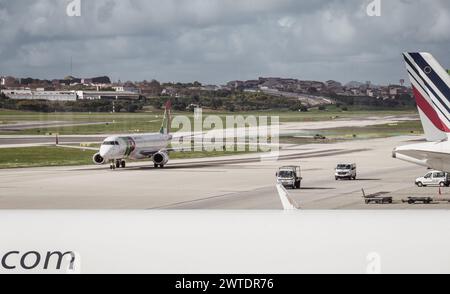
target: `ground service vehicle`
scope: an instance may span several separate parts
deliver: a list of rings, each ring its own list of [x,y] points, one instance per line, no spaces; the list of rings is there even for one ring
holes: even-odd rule
[[[294,189],[299,189],[301,186],[302,177],[301,176],[301,170],[300,166],[284,166],[279,168],[277,174],[276,172],[277,181],[285,187],[290,187]]]
[[[339,164],[336,166],[335,173],[335,180],[347,178],[345,179],[351,179],[355,180],[356,178],[356,164],[354,163],[350,164]]]
[[[443,187],[444,186],[450,186],[450,176],[447,172],[438,171],[432,170],[434,171],[429,171],[427,174],[422,177],[420,177],[415,180],[415,184],[420,187],[434,185]]]
[[[366,204],[374,203],[377,204],[391,204],[393,203],[393,199],[392,196],[386,196],[384,195],[389,193],[387,192],[380,192],[372,194],[367,195],[364,189],[362,189],[362,192],[364,200]]]

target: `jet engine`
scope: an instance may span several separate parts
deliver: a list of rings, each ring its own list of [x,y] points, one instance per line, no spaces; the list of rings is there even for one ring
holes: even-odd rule
[[[152,157],[152,161],[153,159],[154,164],[160,165],[164,165],[168,162],[169,158],[168,154],[164,152],[157,152],[159,153],[155,153]]]
[[[94,163],[99,165],[104,164],[105,160],[99,153],[96,153],[95,155],[94,153],[93,160]]]

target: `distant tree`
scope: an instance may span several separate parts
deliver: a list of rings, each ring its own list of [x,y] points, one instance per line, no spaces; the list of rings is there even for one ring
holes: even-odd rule
[[[296,103],[290,106],[289,109],[292,111],[297,111],[301,110],[302,106],[303,106],[302,103],[298,102],[296,102]]]
[[[174,98],[176,99],[172,100],[172,107],[174,110],[181,111],[185,111],[188,105],[187,104],[185,100],[187,99],[183,98]]]
[[[127,112],[133,113],[137,111],[139,108],[139,106],[135,104],[131,104],[127,105],[127,109],[126,107]]]
[[[121,103],[116,103],[115,106],[115,112],[121,112],[122,109],[125,109],[123,104]]]
[[[100,90],[105,91],[114,91],[116,90],[111,87],[105,87]]]
[[[149,89],[151,95],[158,96],[160,95],[162,91],[162,87],[160,83],[156,80],[152,80],[148,85]]]
[[[162,107],[162,103],[160,99],[155,99],[152,104],[152,106],[156,109],[161,109]]]
[[[231,103],[227,103],[226,108],[227,111],[234,112],[236,110],[235,105]]]
[[[309,87],[308,89],[308,93],[314,94],[318,92],[316,88],[314,87]]]
[[[211,101],[211,108],[215,110],[221,107],[222,107],[223,103],[223,101],[219,98],[213,98]]]
[[[307,112],[308,110],[307,106],[303,105],[300,107],[300,111],[303,112]]]
[[[109,77],[107,76],[99,76],[101,77],[96,77],[92,78],[92,82],[94,83],[103,84],[111,84],[111,81]]]
[[[197,104],[200,102],[200,98],[198,94],[193,94],[191,97],[191,99],[192,103]]]

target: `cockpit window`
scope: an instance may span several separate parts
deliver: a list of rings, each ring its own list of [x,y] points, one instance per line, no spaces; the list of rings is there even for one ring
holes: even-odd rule
[[[104,145],[119,145],[119,142],[117,141],[105,141],[101,144]]]

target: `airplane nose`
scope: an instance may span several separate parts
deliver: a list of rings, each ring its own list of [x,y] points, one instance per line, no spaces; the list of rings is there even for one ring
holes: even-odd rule
[[[108,156],[112,153],[111,146],[102,146],[100,149],[100,156],[104,158],[108,158]]]

